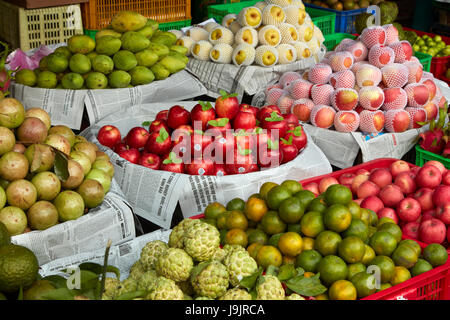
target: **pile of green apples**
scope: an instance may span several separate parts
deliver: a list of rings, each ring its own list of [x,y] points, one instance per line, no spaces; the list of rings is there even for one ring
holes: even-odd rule
[[[414,51],[417,51],[431,55],[433,57],[441,57],[450,56],[450,44],[448,45],[443,41],[441,35],[436,35],[433,37],[429,37],[431,36],[425,34],[425,35],[417,37],[416,41],[414,43],[413,47]]]

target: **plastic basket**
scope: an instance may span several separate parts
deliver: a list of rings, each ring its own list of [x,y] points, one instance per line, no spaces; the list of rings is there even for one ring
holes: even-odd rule
[[[341,11],[336,10],[327,8],[325,8],[308,3],[305,3],[305,7],[312,8],[322,11],[335,14],[335,26],[334,33],[356,33],[355,24],[355,20],[357,15],[367,11],[367,8],[362,8],[353,10]]]
[[[418,166],[422,167],[427,161],[429,161],[433,160],[441,162],[447,169],[450,169],[450,159],[446,158],[442,156],[423,149],[418,144],[415,146],[416,156],[416,160],[415,164]]]
[[[436,78],[440,79],[445,73],[448,67],[450,67],[450,56],[442,57],[431,57],[431,60],[429,72],[431,72],[434,76]],[[429,35],[427,36],[433,37],[437,35],[435,34],[421,31],[409,28],[404,27],[404,30],[414,31],[418,36]],[[441,35],[442,39],[446,44],[450,44],[450,37],[446,37]]]
[[[429,72],[430,72],[431,68],[432,58],[432,56],[428,54],[416,51],[414,54],[419,60],[420,62],[423,66],[423,70]]]
[[[105,28],[110,22],[113,16],[118,12],[124,10],[128,10],[137,12],[144,16],[155,20],[161,23],[178,21],[191,19],[191,0],[160,0],[156,1],[142,0],[89,0],[89,2],[81,5],[83,21],[86,29],[97,30]]]
[[[355,39],[356,37],[355,35],[344,33],[335,33],[333,34],[325,35],[324,37],[325,39],[324,44],[327,49],[327,51],[333,51],[333,50],[342,40],[346,38]]]
[[[191,18],[187,20],[177,21],[164,23],[160,23],[159,25],[159,29],[163,31],[167,31],[173,29],[180,30],[180,29],[191,25]],[[84,34],[89,36],[94,39],[95,39],[95,34],[99,31],[97,30],[84,29]]]
[[[244,8],[247,7],[252,6],[260,0],[249,0],[251,1],[246,1],[234,3],[212,5],[208,6],[207,10],[208,14],[208,18],[213,18],[219,23],[221,23],[222,19],[228,14],[232,13],[237,14]],[[305,9],[308,14],[315,25],[322,31],[323,35],[331,34],[334,33],[334,29],[335,15],[332,13],[326,12],[312,8],[306,7]]]
[[[66,41],[72,36],[76,34],[83,34],[83,29],[80,6],[79,4],[64,6],[34,9],[26,9],[0,0],[0,37],[11,45],[12,48],[20,48],[25,51],[36,48],[42,45],[58,44]]]

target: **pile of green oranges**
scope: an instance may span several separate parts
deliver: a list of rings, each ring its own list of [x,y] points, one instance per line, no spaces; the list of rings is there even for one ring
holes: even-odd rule
[[[379,219],[373,210],[362,208],[352,200],[352,193],[347,187],[339,184],[330,186],[326,191],[317,197],[310,190],[304,190],[299,182],[292,180],[286,180],[280,184],[269,182],[264,183],[259,190],[245,201],[239,198],[232,199],[225,205],[216,202],[209,204],[205,210],[203,220],[217,227],[220,233],[222,245],[239,245],[244,247],[260,266],[266,268],[270,265],[277,267],[287,264],[291,264],[305,271],[304,276],[309,277],[320,273],[320,282],[328,288],[327,292],[314,298],[318,299],[353,300],[366,297],[374,293],[403,282],[413,277],[446,263],[448,256],[446,249],[438,244],[432,244],[423,249],[415,240],[403,239],[401,228],[392,220],[386,217]],[[378,266],[378,277],[368,271]]]

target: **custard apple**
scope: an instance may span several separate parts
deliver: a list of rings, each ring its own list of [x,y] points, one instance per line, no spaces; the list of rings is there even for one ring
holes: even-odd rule
[[[285,300],[307,300],[304,298],[300,295],[296,293],[292,293],[291,295],[287,296],[286,296]]]
[[[257,300],[285,300],[285,292],[280,281],[276,276],[272,275],[264,275],[259,278],[257,284],[256,288],[257,296]]]
[[[166,277],[159,276],[156,281],[155,285],[153,289],[147,296],[147,300],[184,300],[184,294],[180,288],[176,284],[173,280],[165,278]]]
[[[246,291],[248,290],[237,288],[231,288],[233,289],[229,289],[223,296],[218,299],[221,300],[252,300],[252,298],[251,294]]]
[[[184,248],[189,255],[195,260],[199,262],[210,260],[219,246],[220,246],[220,235],[218,230],[213,226],[204,222],[197,223],[191,224],[186,228],[183,244],[184,242]]]
[[[183,241],[185,233],[186,228],[191,225],[193,224],[200,223],[200,220],[196,219],[191,219],[188,218],[184,219],[177,225],[173,228],[169,236],[169,240],[168,243],[169,247],[179,248],[183,248],[184,246]]]
[[[258,269],[257,262],[249,255],[247,251],[235,250],[224,260],[224,264],[227,268],[230,276],[230,283],[234,286],[238,286],[243,278],[250,275],[254,274]]]
[[[138,279],[138,283],[137,290],[145,290],[150,291],[154,286],[156,282],[156,280],[158,276],[157,272],[154,270],[150,270],[146,272]]]
[[[215,300],[212,298],[203,296],[199,296],[194,299],[196,300]]]
[[[235,244],[229,245],[231,244],[226,244],[223,248],[223,249],[225,252],[225,256],[223,260],[223,262],[225,265],[229,263],[229,258],[231,254],[232,253],[237,251],[246,252],[247,252],[245,248],[240,245]]]
[[[131,278],[128,278],[120,282],[117,293],[116,298],[122,295],[123,294],[135,291],[137,290],[137,282],[135,279]]]
[[[223,295],[227,290],[229,286],[229,275],[227,269],[223,264],[215,260],[211,260],[213,261],[202,262],[195,267],[192,271],[190,279],[193,288],[196,294],[200,296],[208,297],[214,299],[219,297]]]
[[[146,271],[143,266],[139,259],[138,261],[135,262],[130,269],[128,277],[138,280],[145,272]]]
[[[194,264],[192,259],[183,249],[175,248],[169,248],[161,254],[158,258],[155,264],[155,269],[158,275],[171,279],[175,281],[184,281],[188,279],[192,270]]]
[[[184,281],[176,282],[177,286],[182,290],[185,295],[190,295],[188,296],[194,295],[195,292],[189,280]]]
[[[120,281],[116,278],[107,277],[105,278],[104,291],[102,296],[102,300],[113,300],[116,296],[120,285]]]
[[[162,241],[158,240],[155,240],[148,243],[142,248],[140,256],[140,260],[144,269],[147,271],[151,269],[155,269],[155,263],[158,258],[162,253],[168,249],[168,245]]]
[[[227,252],[223,249],[219,247],[214,253],[211,259],[211,260],[215,260],[221,262],[225,259]]]

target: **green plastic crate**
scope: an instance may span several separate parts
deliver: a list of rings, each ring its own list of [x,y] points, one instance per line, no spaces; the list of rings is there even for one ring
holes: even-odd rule
[[[226,15],[231,13],[238,14],[243,8],[252,6],[261,0],[250,0],[236,3],[224,4],[211,5],[207,7],[208,14],[208,18],[214,18],[220,24],[222,20]],[[305,7],[306,11],[309,15],[314,24],[322,31],[323,35],[326,35],[334,33],[335,23],[335,14],[312,8]]]
[[[425,53],[420,52],[416,51],[414,55],[418,58],[420,62],[423,66],[423,70],[429,72],[430,72],[431,63],[432,59],[432,56]]]
[[[437,161],[441,162],[445,167],[445,168],[450,169],[450,159],[444,157],[440,155],[427,151],[422,148],[418,144],[415,146],[416,156],[416,165],[421,167],[428,161],[434,160]]]
[[[161,23],[159,25],[159,29],[163,31],[167,31],[173,29],[175,29],[180,30],[180,29],[191,25],[191,18],[187,20],[175,21],[171,22]],[[89,36],[94,39],[95,39],[95,35],[98,31],[99,30],[94,30],[84,29],[84,34]]]
[[[327,49],[327,51],[333,51],[333,50],[337,44],[338,45],[343,39],[349,38],[354,39],[357,37],[353,35],[345,33],[336,33],[332,34],[329,34],[324,36],[325,39],[324,44],[324,45]]]

